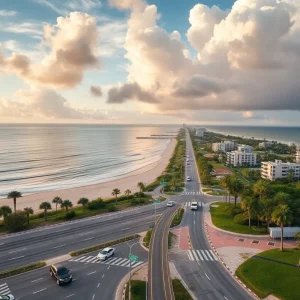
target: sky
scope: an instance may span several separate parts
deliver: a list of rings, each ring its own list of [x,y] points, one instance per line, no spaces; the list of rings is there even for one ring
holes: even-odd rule
[[[64,0],[0,0],[0,123],[70,123],[149,124],[180,124],[290,126],[300,126],[300,2],[296,0],[186,0]]]

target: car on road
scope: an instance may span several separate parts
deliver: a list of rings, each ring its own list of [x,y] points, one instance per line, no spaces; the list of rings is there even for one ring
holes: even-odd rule
[[[198,209],[198,205],[197,202],[192,202],[191,205],[191,210],[195,210],[194,211]]]
[[[115,251],[114,248],[108,247],[105,248],[98,253],[97,257],[98,259],[104,261],[102,260],[107,260],[109,258],[114,255]]]
[[[69,270],[70,269],[68,269],[62,265],[58,264],[54,265],[51,265],[50,268],[50,276],[56,280],[57,285],[60,285],[72,282],[72,273],[71,275]]]
[[[191,180],[190,176],[187,176],[186,180],[188,181],[192,181]]]
[[[1,296],[0,294],[0,300],[14,300],[15,299],[13,295],[9,294],[10,295],[5,295]]]
[[[173,201],[168,201],[167,203],[167,207],[171,207],[175,205],[175,202]]]

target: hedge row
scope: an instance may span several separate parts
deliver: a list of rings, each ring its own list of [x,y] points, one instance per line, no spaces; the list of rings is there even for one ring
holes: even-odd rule
[[[24,266],[11,269],[0,272],[0,279],[6,278],[12,276],[27,272],[33,270],[46,266],[46,263],[44,262],[37,262]]]
[[[122,243],[130,240],[135,239],[141,237],[137,234],[129,236],[108,242],[102,244],[96,245],[86,248],[71,252],[70,251],[70,256],[77,256],[91,252],[102,249],[106,247],[109,247],[113,245]]]

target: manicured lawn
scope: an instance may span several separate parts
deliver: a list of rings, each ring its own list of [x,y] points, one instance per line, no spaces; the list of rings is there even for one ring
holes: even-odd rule
[[[176,279],[172,280],[173,287],[175,298],[175,300],[192,300],[192,298],[179,279]]]
[[[221,169],[232,170],[230,168],[220,163],[212,162],[211,164],[213,165],[214,169]]]
[[[131,299],[134,300],[146,300],[146,283],[145,281],[133,280],[131,282]],[[126,295],[126,300],[130,299],[129,298],[129,283],[127,284]]]
[[[233,217],[227,212],[226,207],[230,204],[227,204],[223,202],[217,202],[219,203],[214,203],[214,205],[218,205],[218,207],[210,207],[211,217],[212,215],[212,221],[214,225],[222,229],[233,232],[247,234],[255,234],[259,235],[266,234],[266,229],[264,228],[258,228],[254,226],[250,227],[249,229],[248,225],[243,225],[237,224],[233,221]]]
[[[244,283],[260,297],[264,298],[271,294],[281,299],[288,300],[295,300],[299,299],[300,291],[300,268],[283,265],[278,263],[254,258],[250,258],[237,269],[236,274]],[[282,252],[276,248],[259,254],[258,255],[285,262],[294,263],[298,263],[300,258],[300,250],[294,249],[289,249]]]

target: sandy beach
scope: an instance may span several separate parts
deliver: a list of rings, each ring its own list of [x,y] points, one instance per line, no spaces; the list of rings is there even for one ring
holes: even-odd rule
[[[130,173],[127,176],[117,180],[96,184],[73,188],[69,189],[49,191],[28,195],[17,199],[17,209],[21,210],[26,207],[32,207],[34,211],[39,210],[40,203],[44,201],[52,202],[52,199],[57,196],[61,197],[63,200],[67,199],[73,202],[73,206],[77,205],[77,201],[82,197],[87,197],[90,201],[100,197],[104,199],[112,197],[111,195],[113,188],[119,188],[122,195],[127,188],[134,192],[138,191],[137,184],[139,182],[144,182],[145,184],[149,184],[155,180],[165,169],[173,152],[176,145],[176,140],[171,140],[163,154],[160,160],[153,164]],[[12,199],[1,198],[1,206],[8,205],[13,209],[13,203]]]

